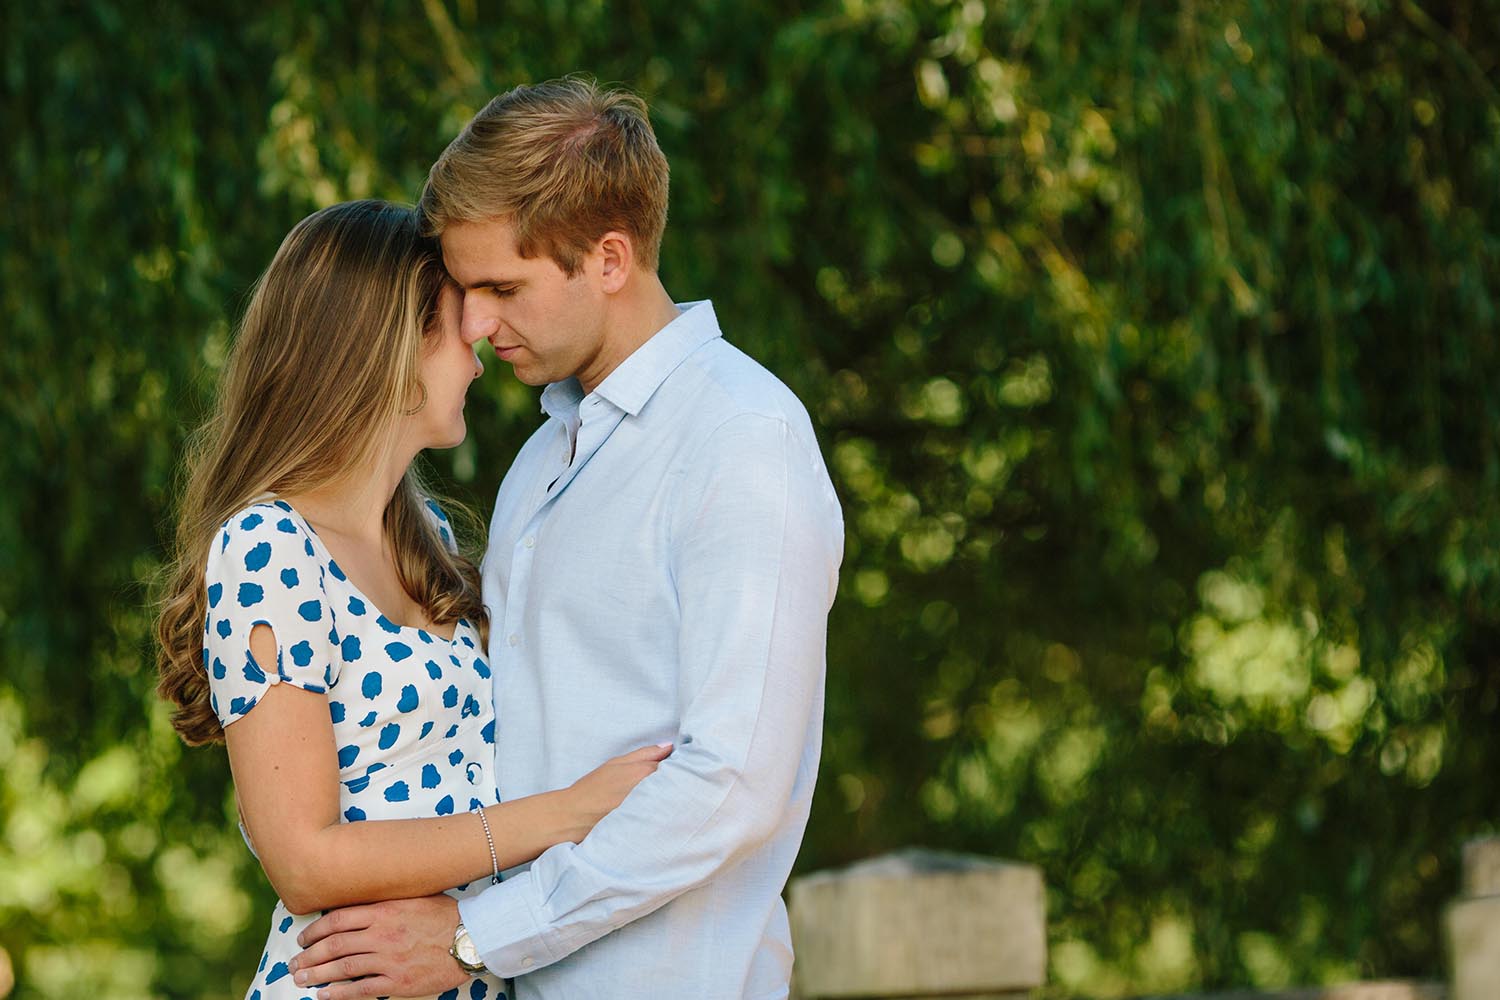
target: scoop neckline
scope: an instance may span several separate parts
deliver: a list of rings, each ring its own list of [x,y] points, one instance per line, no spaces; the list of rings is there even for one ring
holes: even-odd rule
[[[413,625],[399,623],[384,612],[354,581],[352,577],[337,564],[337,560],[327,548],[314,526],[288,501],[278,496],[259,500],[253,505],[267,505],[283,509],[295,515],[327,560],[331,568],[337,571],[337,575],[361,602],[376,613],[377,619],[383,619],[402,631],[415,632],[419,637],[425,635],[452,646],[458,644],[461,630],[469,625],[467,618],[459,618],[455,623],[452,637],[444,637],[439,633]]]

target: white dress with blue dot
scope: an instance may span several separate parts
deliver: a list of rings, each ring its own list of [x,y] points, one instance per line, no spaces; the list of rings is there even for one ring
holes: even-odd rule
[[[205,623],[204,658],[210,679],[212,707],[225,727],[249,713],[272,684],[287,683],[326,696],[338,752],[342,822],[428,817],[475,809],[499,801],[493,772],[494,716],[489,672],[475,623],[460,619],[450,640],[418,628],[393,623],[351,583],[306,520],[282,499],[253,504],[226,521],[211,548],[205,571],[209,609]],[[317,986],[298,987],[288,973],[286,962],[300,951],[295,938],[316,916],[293,916],[278,901],[263,955],[247,993],[248,1000],[315,998]],[[503,980],[479,976],[462,989],[443,993],[441,1000],[491,1000],[503,996]],[[249,651],[250,630],[263,623],[272,627],[278,646],[276,664],[258,664]],[[429,500],[430,521],[446,545],[454,545],[447,516]],[[470,886],[449,891],[457,898],[469,894]],[[477,893],[487,882],[471,883]]]

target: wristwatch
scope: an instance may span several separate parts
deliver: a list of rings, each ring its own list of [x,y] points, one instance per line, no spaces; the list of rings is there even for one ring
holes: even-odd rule
[[[450,949],[450,953],[468,975],[480,975],[488,973],[488,969],[481,958],[477,949],[463,923],[458,923]]]

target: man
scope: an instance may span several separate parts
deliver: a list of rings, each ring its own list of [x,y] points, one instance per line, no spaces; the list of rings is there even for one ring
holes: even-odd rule
[[[433,167],[420,204],[452,278],[463,288],[463,336],[487,341],[523,382],[541,386],[546,423],[527,441],[498,491],[483,570],[497,715],[496,770],[506,799],[565,786],[608,757],[646,742],[673,742],[675,751],[579,844],[560,844],[471,900],[440,896],[334,911],[307,929],[296,978],[305,984],[365,977],[324,988],[320,998],[467,993],[460,958],[516,981],[521,1000],[785,998],[793,959],[781,893],[805,829],[820,750],[826,627],[843,546],[841,514],[805,410],[785,386],[722,338],[711,303],[674,304],[655,272],[667,205],[668,170],[639,99],[570,79],[511,90],[481,111]]]

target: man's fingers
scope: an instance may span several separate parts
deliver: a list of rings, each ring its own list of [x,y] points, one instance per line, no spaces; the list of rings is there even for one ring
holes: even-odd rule
[[[377,956],[362,954],[335,959],[319,966],[300,966],[294,977],[294,981],[300,986],[304,986],[342,982],[373,974],[376,970]]]
[[[331,935],[295,957],[294,980],[298,985],[318,984],[351,979],[374,972],[375,955],[371,953],[377,944],[364,933],[354,932]]]
[[[397,992],[397,984],[392,978],[385,976],[372,976],[367,978],[351,982],[336,983],[319,990],[317,994],[319,1000],[354,1000],[382,996],[394,996]]]
[[[362,930],[329,935],[295,956],[293,968],[294,972],[326,965],[340,959],[361,955],[377,950],[376,943]],[[320,979],[298,979],[298,982],[323,982],[348,976],[326,976]]]
[[[301,932],[298,937],[298,944],[305,948],[335,933],[365,929],[371,925],[376,910],[371,906],[352,906],[333,910],[316,920]]]

